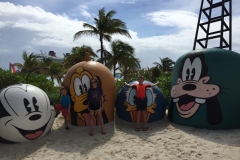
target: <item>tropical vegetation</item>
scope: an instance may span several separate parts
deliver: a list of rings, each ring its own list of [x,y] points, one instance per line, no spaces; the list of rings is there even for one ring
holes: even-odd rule
[[[112,37],[111,36],[115,34],[120,34],[131,38],[131,37],[127,30],[124,22],[118,19],[113,18],[117,11],[112,10],[105,14],[105,10],[103,7],[99,12],[98,18],[94,18],[95,22],[95,26],[86,23],[82,24],[84,28],[88,28],[88,30],[78,31],[74,36],[74,41],[84,35],[98,35],[100,42],[100,49],[95,52],[100,52],[100,59],[91,47],[86,45],[78,46],[72,48],[70,54],[63,54],[64,58],[64,62],[54,62],[50,59],[46,58],[41,59],[33,53],[29,54],[25,51],[22,53],[23,63],[13,63],[18,68],[18,72],[14,74],[0,69],[0,89],[6,86],[19,83],[30,83],[43,89],[49,96],[52,102],[56,102],[59,94],[59,86],[61,86],[61,82],[69,68],[78,63],[85,60],[85,54],[86,52],[90,53],[92,60],[102,63],[112,71],[114,77],[118,77],[116,79],[117,93],[124,83],[135,79],[140,75],[144,76],[146,80],[153,82],[160,81],[158,86],[162,91],[166,99],[167,105],[170,94],[172,73],[175,62],[168,57],[160,58],[160,62],[153,62],[154,67],[141,68],[140,63],[140,59],[135,56],[135,50],[129,43],[121,41],[119,39],[111,41]],[[103,40],[110,42],[110,51],[103,48]],[[58,82],[57,87],[54,81]]]
[[[94,20],[95,26],[87,23],[83,23],[83,27],[88,29],[76,32],[74,36],[74,40],[76,40],[84,36],[99,36],[101,51],[101,60],[103,60],[104,55],[104,49],[103,40],[105,40],[109,42],[111,42],[112,37],[111,36],[115,34],[118,34],[123,35],[129,38],[131,38],[131,37],[124,22],[119,19],[112,18],[117,12],[114,10],[109,11],[106,15],[105,10],[105,8],[102,8],[100,11],[99,9],[98,18],[94,18]],[[102,63],[106,63],[103,61],[102,61]]]
[[[141,68],[140,64],[140,60],[137,58],[135,58],[134,52],[134,48],[129,44],[125,42],[123,42],[119,40],[114,40],[116,41],[111,42],[110,47],[111,51],[104,50],[104,55],[106,56],[97,60],[100,62],[105,61],[106,63],[105,65],[111,70],[113,71],[113,76],[116,77],[116,71],[120,69],[128,67],[128,68],[136,71],[137,70]]]
[[[0,68],[0,90],[4,88],[5,87],[16,84],[21,84],[19,83],[26,84],[30,84],[38,87],[45,91],[49,98],[52,103],[57,103],[59,100],[60,96],[59,92],[60,88],[59,86],[55,86],[53,81],[49,80],[46,75],[34,73],[28,74],[30,73],[16,73],[14,74]],[[27,81],[29,82],[26,82]]]

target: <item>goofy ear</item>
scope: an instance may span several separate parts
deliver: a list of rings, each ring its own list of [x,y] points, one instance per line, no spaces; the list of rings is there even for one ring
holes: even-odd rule
[[[217,97],[211,97],[213,98],[208,98],[206,101],[206,117],[209,124],[213,125],[217,125],[221,123],[222,121],[222,114],[220,105],[218,101]]]

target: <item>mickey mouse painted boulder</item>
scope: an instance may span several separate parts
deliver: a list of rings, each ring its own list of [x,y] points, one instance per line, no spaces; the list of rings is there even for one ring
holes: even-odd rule
[[[124,86],[119,90],[117,97],[116,108],[116,113],[118,117],[129,122],[136,122],[136,117],[137,113],[136,106],[134,103],[136,93],[136,89],[130,87]],[[152,87],[147,87],[146,91],[147,101],[147,122],[153,122],[161,119],[165,116],[166,106],[165,98],[164,97],[161,90],[156,86]],[[132,81],[128,82],[130,85],[139,83],[135,80]],[[144,81],[144,84],[152,84],[154,83],[148,81]],[[140,121],[143,122],[143,118],[141,114],[141,116]]]
[[[45,92],[39,88],[35,86],[27,84],[15,84],[17,85],[12,85],[2,89],[0,92],[0,142],[3,143],[29,142],[40,138],[47,134],[51,130],[54,120],[55,116],[55,112],[54,108],[50,104],[49,99]]]
[[[240,86],[240,76],[239,72],[240,68],[240,54],[232,51],[221,49],[214,48],[210,49],[204,49],[190,52],[182,56],[176,61],[173,72],[171,94],[171,100],[168,112],[168,119],[173,122],[182,125],[190,126],[198,128],[217,129],[229,129],[240,128],[240,100],[239,96]]]
[[[90,126],[90,114],[88,108],[87,93],[90,86],[90,80],[92,77],[96,77],[102,88],[103,92],[102,100],[103,102],[103,106],[104,110],[102,112],[103,122],[106,123],[113,121],[114,117],[115,99],[116,83],[114,78],[111,72],[107,67],[100,63],[95,61],[91,61],[90,54],[87,52],[85,57],[86,61],[79,62],[70,68],[66,74],[63,82],[63,86],[69,90],[69,94],[72,101],[72,105],[69,116],[69,121],[72,125],[81,126]],[[95,126],[101,124],[96,114],[95,114],[93,122]]]

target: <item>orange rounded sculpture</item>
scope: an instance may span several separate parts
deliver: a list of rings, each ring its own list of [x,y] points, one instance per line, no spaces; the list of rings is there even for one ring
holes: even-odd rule
[[[63,82],[63,86],[67,88],[72,101],[72,106],[69,115],[69,121],[72,125],[83,126],[90,126],[90,115],[88,109],[87,92],[90,86],[90,80],[92,77],[96,77],[100,83],[103,91],[103,98],[102,96],[104,111],[103,109],[102,115],[104,123],[112,122],[114,118],[115,97],[116,85],[115,80],[111,72],[107,67],[100,63],[95,61],[91,61],[90,53],[86,52],[85,61],[80,62],[71,67],[66,74]],[[95,114],[94,126],[100,124],[100,122]]]

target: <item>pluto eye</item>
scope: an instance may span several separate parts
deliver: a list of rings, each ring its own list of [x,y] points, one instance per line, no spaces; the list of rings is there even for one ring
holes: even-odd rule
[[[83,89],[82,85],[79,85],[79,89],[81,94],[83,93]]]
[[[82,83],[80,79],[79,78],[75,78],[74,81],[74,90],[76,95],[79,96],[82,94]]]
[[[88,75],[83,75],[82,78],[83,89],[83,93],[87,92],[90,87],[90,77],[89,79]]]
[[[24,99],[23,102],[24,100],[24,105],[28,113],[29,112],[30,114],[31,110],[31,107],[28,107],[30,103],[29,102],[25,97]]]
[[[86,84],[84,84],[84,92],[87,92],[88,90]]]

